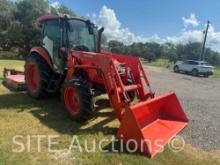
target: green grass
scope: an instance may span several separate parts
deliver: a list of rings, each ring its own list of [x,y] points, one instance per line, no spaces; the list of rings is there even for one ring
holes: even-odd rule
[[[220,78],[220,67],[216,67],[214,70],[214,74],[213,74],[212,78]]]
[[[170,65],[169,60],[165,59],[159,59],[155,61],[151,62],[145,61],[147,60],[142,59],[143,64],[151,66],[162,67],[166,68],[167,67]]]
[[[30,97],[24,92],[12,92],[0,85],[0,165],[17,164],[66,164],[126,164],[133,164],[168,165],[181,164],[185,165],[192,164],[198,165],[203,164],[219,164],[220,156],[220,152],[206,152],[193,148],[188,144],[183,151],[176,153],[171,152],[167,147],[164,152],[157,155],[152,159],[149,159],[137,153],[133,154],[129,154],[125,152],[119,153],[110,152],[108,153],[102,153],[97,151],[93,153],[80,152],[76,149],[71,150],[69,154],[60,153],[60,154],[49,153],[47,149],[47,140],[42,140],[41,152],[37,152],[37,141],[31,141],[31,151],[27,153],[27,146],[25,152],[19,153],[15,153],[11,150],[18,147],[11,142],[14,135],[24,135],[25,137],[28,135],[59,135],[58,142],[55,148],[61,150],[69,147],[73,135],[77,135],[79,138],[79,143],[85,148],[84,140],[91,142],[94,140],[97,142],[104,138],[108,139],[115,135],[120,122],[115,119],[107,100],[106,96],[101,96],[97,98],[97,109],[87,123],[77,123],[69,120],[64,112],[59,96],[53,96],[40,100],[35,100]],[[2,79],[2,73],[3,67],[12,67],[22,69],[24,63],[20,61],[0,60],[0,82]],[[102,146],[108,148],[110,144],[107,142]],[[21,141],[27,143],[26,138]],[[89,142],[89,146],[93,145]]]

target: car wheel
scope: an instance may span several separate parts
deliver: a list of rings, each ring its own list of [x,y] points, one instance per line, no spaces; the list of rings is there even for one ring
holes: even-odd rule
[[[194,76],[198,76],[198,70],[197,69],[193,69],[192,72],[193,77]]]
[[[207,78],[209,77],[209,74],[208,73],[204,73],[204,77]]]
[[[179,71],[179,67],[177,66],[174,67],[174,72],[178,73]]]

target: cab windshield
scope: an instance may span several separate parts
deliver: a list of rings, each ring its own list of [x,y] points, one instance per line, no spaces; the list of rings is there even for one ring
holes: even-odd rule
[[[95,52],[96,50],[96,40],[95,33],[96,35],[96,30],[95,26],[90,23],[85,22],[80,20],[68,20],[68,29],[67,27],[68,42],[69,48],[80,51],[84,51]]]

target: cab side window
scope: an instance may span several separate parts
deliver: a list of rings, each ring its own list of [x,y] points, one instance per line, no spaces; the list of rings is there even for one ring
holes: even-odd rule
[[[60,42],[61,35],[60,30],[60,24],[58,20],[51,20],[46,22],[45,21],[43,35],[46,36],[54,41],[59,42]]]
[[[54,69],[58,71],[60,68],[61,60],[59,54],[59,50],[61,43],[62,36],[61,33],[60,21],[58,20],[50,20],[46,22],[45,22],[43,26],[44,26],[43,31],[43,45],[47,50],[51,57],[53,61],[54,67]]]

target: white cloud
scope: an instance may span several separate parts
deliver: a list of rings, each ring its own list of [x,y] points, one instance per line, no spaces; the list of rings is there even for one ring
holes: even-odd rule
[[[126,44],[130,44],[134,42],[140,42],[155,41],[160,42],[160,40],[161,40],[157,34],[156,34],[153,36],[148,38],[144,38],[146,37],[136,35],[133,33],[127,28],[125,28],[121,27],[121,23],[120,22],[117,18],[115,13],[114,10],[105,6],[103,6],[100,11],[98,15],[97,15],[94,13],[86,15],[95,23],[99,26],[101,26],[105,27],[105,29],[104,33],[110,41],[111,40],[117,40],[122,42]]]
[[[49,5],[56,9],[60,7],[61,3],[60,5],[60,2],[56,1],[52,3]]]
[[[220,32],[215,31],[214,27],[211,25],[210,24],[209,33],[208,31],[208,36],[207,41],[208,39],[208,43],[210,46],[214,45],[212,46],[217,45],[218,45],[220,50]]]
[[[203,38],[203,34],[202,31],[196,30],[190,30],[186,31],[183,31],[181,35],[179,36],[175,36],[169,37],[168,36],[166,40],[169,42],[176,44],[182,43],[184,44],[188,42],[201,42]]]
[[[185,18],[185,17],[182,18],[185,28],[181,33],[180,35],[176,36],[170,36],[163,38],[162,38],[157,34],[156,33],[152,36],[148,37],[140,36],[142,35],[137,35],[132,32],[127,28],[122,27],[120,22],[117,17],[116,14],[113,9],[106,7],[108,6],[103,6],[99,12],[98,14],[94,13],[88,14],[87,15],[93,22],[99,26],[103,26],[105,29],[104,34],[107,36],[108,40],[117,40],[122,42],[125,44],[130,44],[134,42],[156,42],[161,43],[170,42],[176,44],[180,43],[184,44],[190,42],[202,42],[204,37],[203,30],[205,29],[206,25],[205,25],[203,29],[195,29],[199,24],[199,20],[197,20],[196,15],[192,13],[189,18]],[[207,41],[207,46],[211,47],[215,50],[220,51],[220,32],[216,31],[212,25],[211,25],[209,29],[209,31]],[[195,27],[192,30],[186,28],[189,26]]]
[[[197,30],[193,29],[195,30],[186,30],[182,32],[180,36],[177,36],[167,37],[166,41],[176,44],[182,43],[183,44],[190,42],[202,42],[204,38],[203,30]],[[213,48],[215,50],[220,51],[220,32],[214,30],[216,29],[211,25],[210,26],[208,33],[207,41],[206,45],[209,47]],[[206,24],[204,27],[205,30],[206,26]]]
[[[189,26],[197,27],[199,24],[200,23],[197,19],[194,13],[191,13],[189,18],[182,17],[183,22],[185,27],[187,28]]]

